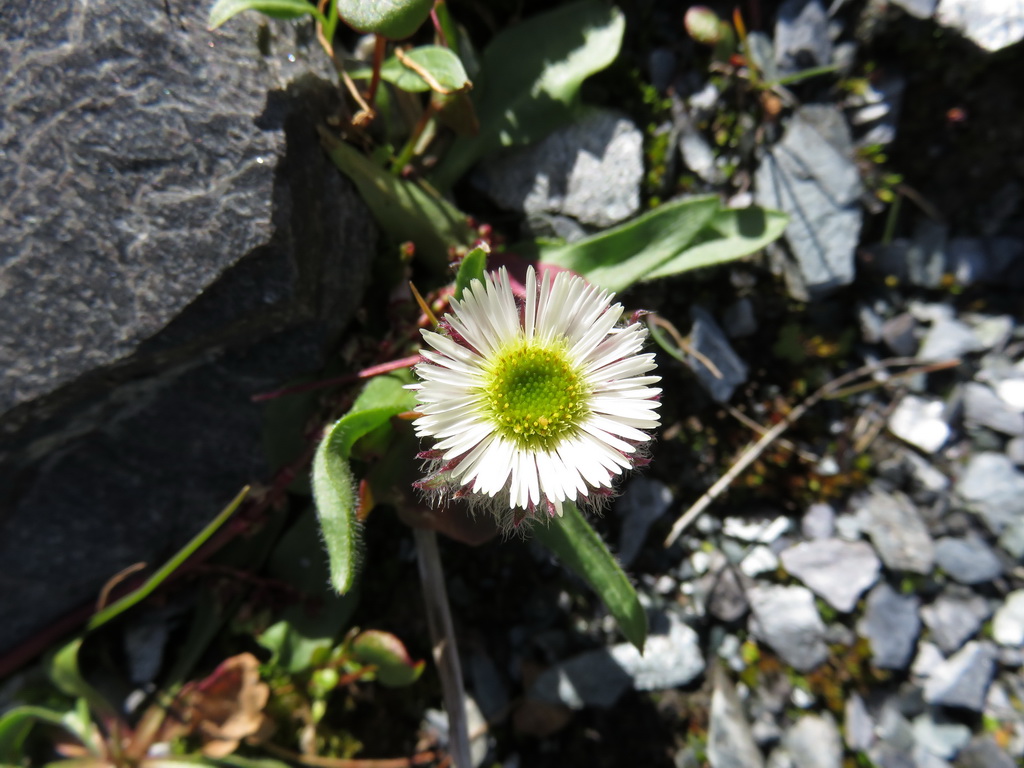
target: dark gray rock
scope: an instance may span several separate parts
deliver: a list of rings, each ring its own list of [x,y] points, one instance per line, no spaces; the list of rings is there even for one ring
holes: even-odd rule
[[[918,348],[918,343],[916,332],[918,324],[915,318],[910,313],[902,313],[886,321],[882,326],[881,335],[886,344],[893,353],[898,356],[912,356]]]
[[[989,735],[978,735],[959,754],[955,764],[959,768],[1016,768],[1017,764]]]
[[[934,545],[922,518],[913,503],[905,494],[898,492],[888,494],[876,486],[861,503],[857,511],[857,517],[863,529],[870,537],[875,548],[887,568],[898,571],[907,571],[920,574],[929,574],[934,564]]]
[[[983,623],[991,614],[991,609],[987,601],[978,595],[958,593],[951,590],[940,595],[930,604],[923,607],[920,612],[925,625],[929,628],[932,640],[947,654],[957,650],[964,642],[978,631]]]
[[[707,595],[707,611],[721,622],[730,623],[742,618],[747,612],[749,606],[746,591],[751,582],[750,578],[733,565],[725,565],[702,577],[702,586]]]
[[[880,568],[880,562],[871,546],[865,541],[848,542],[841,539],[830,538],[800,543],[781,552],[780,558],[784,568],[840,612],[851,612],[861,594],[876,582]]]
[[[250,403],[251,395],[323,365],[327,348],[341,332],[367,283],[376,240],[364,205],[319,149],[315,126],[338,108],[336,84],[309,75],[286,87],[293,56],[298,71],[310,68],[294,24],[269,24],[269,58],[256,49],[258,20],[243,15],[216,34],[205,30],[209,3],[68,5],[45,0],[3,10],[0,54],[5,60],[5,91],[0,107],[0,218],[13,224],[0,232],[0,460],[0,650],[73,607],[93,601],[106,579],[135,562],[159,563],[194,535],[247,482],[269,477],[261,444],[263,407]]]
[[[759,768],[764,765],[764,759],[760,749],[754,740],[751,729],[735,687],[726,672],[720,667],[715,667],[714,685],[709,716],[707,754],[708,761],[713,768]]]
[[[989,386],[976,382],[968,382],[963,386],[964,404],[964,416],[967,423],[983,426],[1006,435],[1017,436],[1024,436],[1024,413],[1018,412],[997,395]]]
[[[995,670],[995,648],[988,642],[970,642],[935,670],[925,683],[924,698],[929,704],[968,709],[979,712],[983,709],[986,692],[991,681]]]
[[[671,504],[673,499],[670,489],[659,481],[641,476],[631,479],[623,494],[615,504],[615,510],[623,520],[619,549],[619,560],[625,566],[631,564],[640,551],[651,525],[662,516]]]
[[[858,632],[869,640],[871,646],[873,662],[878,668],[901,670],[907,667],[914,653],[921,625],[918,613],[920,601],[916,595],[901,595],[884,582],[877,585],[868,595],[864,615],[858,625]]]
[[[981,516],[989,530],[998,535],[1009,525],[1024,518],[1024,473],[1017,470],[1010,459],[1002,453],[983,452],[973,455],[956,485],[955,489],[968,508]]]
[[[1006,449],[1006,454],[1013,464],[1019,467],[1024,466],[1024,438],[1015,438],[1007,442]]]
[[[862,214],[857,202],[861,191],[860,175],[852,158],[853,150],[848,128],[840,111],[832,106],[808,105],[797,109],[780,143],[764,155],[755,180],[756,197],[759,204],[786,212],[790,217],[785,236],[796,259],[805,291],[814,298],[851,282],[854,275],[854,252],[859,236]]]
[[[942,538],[936,544],[936,564],[953,578],[961,583],[971,585],[989,582],[1001,575],[1003,571],[1002,562],[987,544],[976,536],[970,536],[964,539],[949,537]]]
[[[748,298],[742,298],[727,306],[723,316],[723,325],[727,334],[732,338],[743,338],[754,334],[759,327],[755,314],[753,302]]]
[[[828,30],[828,17],[825,8],[819,0],[785,0],[779,8],[775,31],[775,59],[780,73],[784,75],[815,67],[824,66],[832,62],[832,45]]]
[[[687,363],[694,372],[701,384],[716,402],[728,402],[736,388],[746,382],[748,375],[748,367],[738,356],[710,313],[698,306],[692,306],[690,312],[693,322],[690,337],[693,348],[714,365],[719,375],[710,369],[703,361],[692,355],[687,357]]]
[[[827,658],[828,650],[823,639],[826,631],[825,627],[814,603],[813,594],[806,588],[797,586],[759,585],[749,590],[747,595],[752,612],[750,628],[755,635],[766,643],[787,663],[799,671],[810,671],[819,665]]]
[[[472,179],[500,207],[529,214],[545,213],[571,216],[582,223],[602,227],[611,226],[635,214],[640,208],[640,185],[643,175],[643,134],[627,116],[610,110],[590,110],[578,121],[555,131],[537,144],[516,150],[482,164]]]

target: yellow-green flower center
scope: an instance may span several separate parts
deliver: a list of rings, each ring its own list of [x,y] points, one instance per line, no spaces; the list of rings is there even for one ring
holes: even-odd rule
[[[486,407],[499,432],[523,449],[552,449],[560,439],[575,428],[587,412],[586,401],[589,393],[581,375],[569,362],[565,349],[559,345],[544,346],[533,342],[522,341],[507,348],[495,358],[488,371],[489,376],[484,386]]]

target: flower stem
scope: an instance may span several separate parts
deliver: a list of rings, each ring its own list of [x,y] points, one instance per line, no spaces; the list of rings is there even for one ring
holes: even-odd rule
[[[447,597],[436,532],[432,530],[414,528],[421,583],[433,648],[433,656],[440,675],[444,700],[449,719],[449,749],[455,768],[472,768],[463,680],[449,603]]]

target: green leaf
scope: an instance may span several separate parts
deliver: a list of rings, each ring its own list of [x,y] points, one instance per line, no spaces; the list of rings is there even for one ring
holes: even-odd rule
[[[84,639],[79,636],[62,647],[48,660],[47,669],[48,677],[58,689],[67,695],[85,700],[94,716],[108,723],[118,722],[120,718],[112,705],[84,679],[79,669],[78,654]]]
[[[413,34],[429,16],[434,0],[338,0],[338,10],[340,18],[348,25],[363,33],[376,33],[393,40],[403,39]]]
[[[321,129],[321,138],[327,152],[337,167],[354,182],[385,237],[395,244],[411,240],[415,244],[416,256],[437,273],[445,274],[449,260],[449,249],[458,245],[470,246],[476,237],[466,221],[465,215],[441,197],[435,190],[424,184],[397,178],[375,164],[360,152]]]
[[[539,244],[540,261],[573,270],[595,284],[612,291],[618,292],[641,280],[649,279],[652,273],[677,257],[691,244],[721,207],[717,196],[683,198],[667,203],[626,223],[576,242],[564,245]]]
[[[352,642],[351,650],[355,659],[365,665],[374,665],[376,669],[376,679],[382,684],[389,687],[400,687],[410,685],[420,677],[425,667],[425,660],[413,662],[404,645],[397,637],[390,633],[377,630],[367,630],[359,634]]]
[[[481,130],[477,136],[458,137],[432,177],[438,189],[447,190],[481,157],[500,148],[526,144],[539,140],[556,128],[571,121],[578,107],[578,91],[584,79],[608,66],[618,55],[625,27],[624,15],[615,7],[598,0],[586,0],[561,6],[530,18],[497,34],[482,56],[482,72],[475,85],[474,94]]]
[[[626,638],[642,652],[647,636],[647,618],[636,592],[623,571],[600,538],[573,503],[567,501],[563,506],[563,516],[548,523],[535,525],[532,529],[537,539],[558,557],[564,565],[581,577],[595,590],[619,625]]]
[[[273,654],[270,664],[290,674],[303,672],[328,657],[339,635],[347,624],[358,602],[358,590],[350,590],[345,596],[339,596],[327,590],[329,565],[321,544],[316,511],[311,508],[300,516],[282,538],[270,557],[267,569],[269,576],[288,584],[302,594],[316,599],[316,611],[311,611],[304,600],[288,605],[279,620],[264,631],[258,638],[258,642]]]
[[[92,616],[87,626],[87,630],[93,630],[103,625],[135,605],[153,592],[179,567],[206,542],[237,509],[241,504],[250,489],[246,485],[222,511],[175,555],[169,560],[140,587]]]
[[[410,409],[415,403],[415,395],[403,388],[404,377],[392,374],[372,379],[350,411],[329,429],[318,448],[313,461],[312,482],[317,512],[330,564],[330,583],[339,594],[345,594],[354,584],[359,565],[360,524],[357,518],[358,496],[357,485],[348,464],[353,446],[358,439],[384,425],[394,416]]]
[[[424,92],[432,90],[442,94],[452,94],[472,87],[460,58],[448,48],[434,45],[416,47],[403,54],[406,61],[415,66],[411,67],[397,57],[391,57],[381,66],[381,77],[402,90],[410,92]],[[429,80],[418,74],[415,68],[420,69]]]
[[[217,0],[210,12],[207,24],[209,29],[215,29],[236,15],[244,11],[251,10],[257,11],[271,18],[284,19],[292,19],[307,15],[311,15],[317,18],[322,24],[326,24],[326,20],[317,10],[315,6],[305,0]]]
[[[731,261],[756,252],[782,236],[789,219],[784,213],[757,207],[750,207],[741,210],[727,209],[719,211],[701,233],[696,242],[681,253],[655,269],[645,278],[649,280],[677,274],[698,268]]]
[[[20,706],[9,710],[0,717],[0,764],[22,764],[22,746],[32,727],[37,723],[44,723],[64,729],[77,738],[79,734],[66,723],[61,713],[40,707],[32,706]]]
[[[467,254],[460,263],[455,282],[454,299],[461,299],[463,292],[471,283],[474,279],[483,282],[487,259],[490,249],[486,244],[482,243]]]

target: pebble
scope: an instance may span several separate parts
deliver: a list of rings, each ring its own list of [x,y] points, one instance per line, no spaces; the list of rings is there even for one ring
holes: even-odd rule
[[[997,51],[1013,44],[1024,38],[1024,7],[1018,3],[1001,0],[941,0],[935,12],[935,19],[942,25],[956,29],[986,51]]]
[[[1014,438],[1007,443],[1005,453],[1012,463],[1019,467],[1024,465],[1024,438]]]
[[[693,322],[690,335],[690,341],[694,350],[713,364],[717,370],[718,376],[696,355],[688,355],[686,359],[688,365],[697,377],[698,381],[716,402],[725,403],[731,398],[736,388],[746,382],[748,377],[748,367],[732,348],[727,337],[719,327],[710,313],[698,306],[691,306],[690,313]]]
[[[954,758],[961,748],[967,744],[971,737],[971,728],[961,723],[950,722],[942,720],[936,721],[931,712],[925,712],[914,719],[912,725],[916,743],[932,754],[942,758]]]
[[[898,356],[912,356],[918,350],[918,341],[916,332],[918,324],[912,314],[904,312],[888,320],[883,324],[881,331],[881,337],[892,352]]]
[[[730,517],[725,518],[722,530],[724,535],[732,538],[751,543],[759,543],[770,544],[790,530],[793,522],[787,516],[778,516],[770,520],[754,520],[746,518]]]
[[[919,613],[920,599],[915,595],[901,595],[888,584],[883,582],[872,589],[866,600],[865,612],[858,625],[858,632],[870,641],[873,663],[877,668],[898,670],[905,669],[913,656],[921,627]]]
[[[779,565],[779,559],[769,546],[760,544],[750,549],[740,563],[740,570],[748,576],[755,577],[763,573],[775,571]]]
[[[1019,646],[1024,645],[1024,589],[1018,589],[1007,595],[1002,606],[996,611],[992,626],[993,639],[999,644],[1009,646]]]
[[[880,562],[871,545],[863,541],[850,542],[839,539],[831,538],[802,542],[783,551],[779,557],[785,569],[839,611],[847,613],[853,610],[861,594],[876,582],[880,568]]]
[[[753,302],[748,298],[744,297],[734,302],[727,307],[723,315],[723,325],[727,334],[732,338],[743,338],[754,334],[758,328]]]
[[[857,517],[864,531],[868,533],[876,550],[887,568],[897,571],[905,571],[926,575],[930,573],[934,564],[934,544],[918,511],[911,500],[902,492],[886,493],[875,486],[857,509]]]
[[[792,74],[801,70],[830,64],[832,59],[832,43],[828,31],[828,15],[820,0],[785,0],[779,8],[774,34],[775,60],[780,74]]]
[[[969,638],[979,630],[982,624],[991,614],[988,602],[982,597],[972,594],[951,594],[947,592],[940,595],[930,604],[921,608],[920,613],[922,619],[931,632],[931,639],[946,653],[954,652]]]
[[[801,519],[801,532],[806,539],[826,539],[832,537],[835,531],[835,510],[831,505],[824,503],[816,503],[811,505]]]
[[[715,667],[714,676],[714,689],[711,700],[708,731],[707,758],[712,768],[761,768],[764,764],[764,758],[752,735],[751,728],[736,690],[728,675],[719,667]]]
[[[964,417],[967,423],[986,427],[1002,434],[1013,436],[1024,436],[1024,414],[1014,409],[991,388],[978,382],[968,382],[963,386]]]
[[[554,703],[560,703],[572,709],[581,709],[586,706],[611,707],[626,690],[650,691],[686,685],[704,672],[704,661],[699,638],[694,630],[673,614],[659,614],[652,618],[652,633],[648,638],[642,655],[630,642],[583,653],[549,668],[536,678],[530,691],[532,697]]]
[[[935,9],[938,0],[892,0],[892,2],[902,8],[908,13],[918,18],[927,19],[931,17]]]
[[[945,405],[941,400],[924,398],[909,394],[904,396],[890,415],[887,426],[893,435],[929,454],[935,453],[947,442],[951,430],[944,417]]]
[[[789,729],[784,738],[784,745],[790,754],[795,768],[841,768],[843,752],[840,733],[830,713],[824,715],[809,714],[802,717]]]
[[[991,681],[995,670],[995,650],[990,643],[972,641],[938,667],[925,682],[924,697],[929,704],[968,709],[978,713],[983,709],[986,692]]]
[[[855,752],[866,752],[875,741],[874,722],[861,696],[855,692],[851,692],[847,697],[844,707],[844,724],[843,731],[846,744],[849,750]]]
[[[973,352],[981,351],[984,347],[966,323],[953,319],[937,319],[927,331],[917,355],[918,359],[924,362],[935,362],[956,359]]]
[[[1016,764],[1005,751],[998,746],[991,736],[983,735],[975,738],[963,749],[958,757],[957,764],[958,768],[1016,768]]]
[[[1012,410],[1019,413],[1024,413],[1024,379],[1018,378],[1004,379],[996,383],[995,390],[998,397]]]
[[[956,485],[956,491],[970,509],[982,517],[990,531],[998,535],[1012,522],[1024,518],[1024,473],[1018,471],[1006,455],[994,452],[981,452],[972,456]]]
[[[922,680],[927,679],[945,661],[945,657],[940,649],[933,643],[924,641],[919,644],[915,658],[911,667],[911,671],[915,678]]]
[[[758,585],[749,590],[747,594],[751,609],[750,628],[757,637],[765,642],[789,665],[802,672],[810,671],[822,663],[828,656],[828,649],[824,642],[825,627],[815,605],[813,592],[801,586]]]
[[[936,544],[936,564],[951,577],[961,583],[971,585],[989,582],[1001,575],[1003,571],[1002,563],[986,543],[976,536],[970,536],[964,539],[949,537],[939,539]]]
[[[614,507],[622,519],[622,531],[620,536],[618,557],[623,566],[629,566],[640,552],[651,525],[665,513],[673,501],[673,497],[669,488],[657,480],[641,476],[632,478]]]

